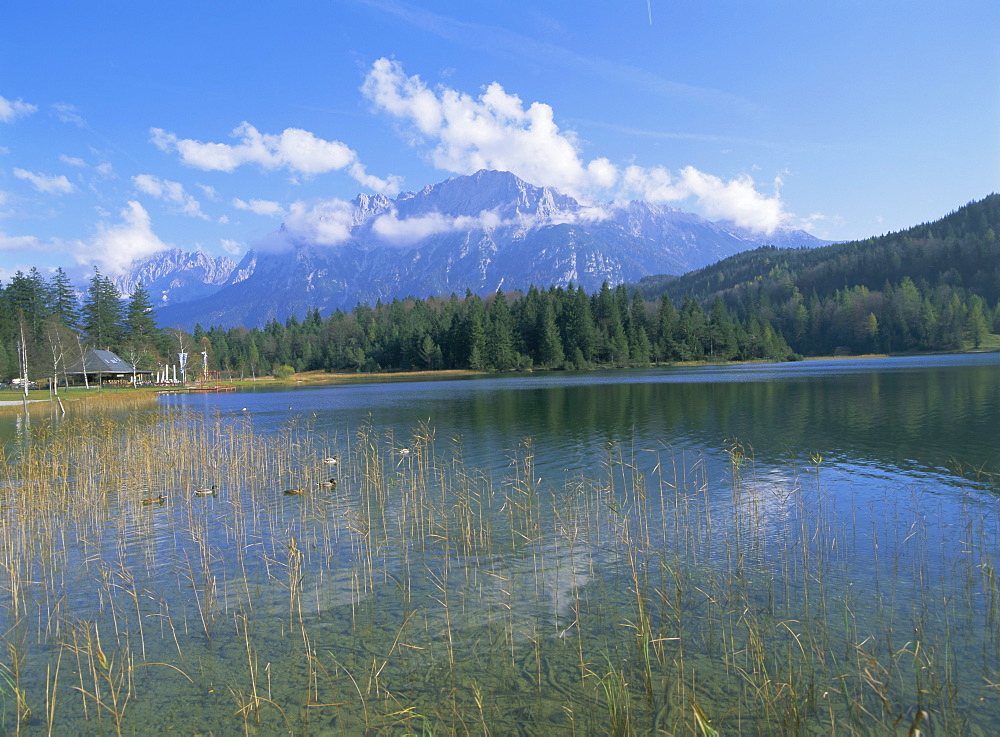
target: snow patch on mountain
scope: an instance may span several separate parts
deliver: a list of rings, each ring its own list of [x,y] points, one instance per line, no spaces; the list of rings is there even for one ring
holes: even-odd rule
[[[642,202],[582,203],[551,188],[534,186],[509,173],[483,170],[389,198],[381,194],[360,195],[351,202],[331,200],[298,206],[278,231],[267,236],[236,265],[230,263],[225,281],[206,283],[204,294],[182,304],[171,294],[160,320],[169,324],[257,325],[316,307],[323,313],[400,297],[492,292],[502,283],[506,289],[575,284],[593,292],[606,280],[612,285],[654,274],[681,274],[762,244],[813,246],[824,243],[802,231],[780,230],[766,236],[726,223],[716,223],[676,208]]]

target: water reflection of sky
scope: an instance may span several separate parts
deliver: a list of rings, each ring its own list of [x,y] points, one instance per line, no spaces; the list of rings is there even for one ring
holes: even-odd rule
[[[841,603],[858,615],[857,641],[866,642],[886,601],[907,638],[912,603],[933,596],[932,615],[943,601],[967,602],[967,632],[982,622],[976,581],[982,567],[969,546],[995,550],[998,501],[988,484],[965,483],[954,471],[955,464],[996,466],[998,389],[995,357],[977,356],[536,375],[322,387],[231,394],[163,396],[161,410],[186,409],[175,421],[223,427],[252,428],[239,447],[200,468],[175,468],[162,481],[170,494],[166,504],[139,505],[139,490],[107,489],[107,525],[96,531],[67,526],[51,539],[59,557],[61,613],[79,617],[120,616],[134,606],[137,620],[151,624],[172,612],[186,652],[201,635],[203,609],[214,640],[238,655],[219,657],[228,673],[247,645],[229,624],[252,609],[263,653],[293,615],[290,592],[292,550],[304,554],[301,599],[315,642],[338,652],[362,608],[374,616],[398,614],[402,580],[425,635],[421,648],[441,643],[447,629],[508,628],[514,646],[571,634],[581,612],[619,631],[640,574],[651,576],[641,584],[670,590],[671,567],[678,559],[693,584],[680,607],[705,607],[719,571],[739,570],[756,611],[775,606],[785,622],[800,619],[801,604],[820,589],[833,602],[827,628],[839,621]],[[407,502],[417,454],[398,455],[422,422],[435,431],[433,487],[421,492],[420,515],[437,515],[450,526],[443,537],[439,526],[409,527],[415,507]],[[382,454],[384,481],[377,504],[366,475],[353,472],[360,428],[369,422]],[[458,478],[450,459],[459,439],[477,510],[470,533],[462,528],[457,484],[439,496],[437,480]],[[331,471],[318,460],[328,453],[341,453],[341,488],[299,496],[283,496],[287,474],[298,473],[309,488]],[[518,500],[510,457],[524,458],[528,437],[533,444],[538,501]],[[267,444],[284,433],[288,463],[275,467]],[[174,426],[145,421],[134,426],[161,442]],[[189,489],[218,479],[219,495],[191,497]],[[439,602],[446,594],[464,617],[451,622]],[[738,478],[725,451],[742,442]],[[486,529],[488,543],[466,546],[464,536]],[[95,589],[119,602],[109,615]],[[532,526],[518,517],[534,505],[539,514]],[[26,538],[14,542],[33,550],[40,541]],[[137,604],[128,591],[148,591]],[[389,639],[403,628],[396,619]]]
[[[216,395],[163,396],[162,405],[252,417],[259,431],[276,430],[291,421],[308,422],[317,430],[344,439],[365,421],[404,440],[421,422],[432,427],[440,440],[460,436],[472,461],[499,470],[506,453],[530,436],[541,456],[557,456],[545,470],[549,475],[565,467],[588,468],[607,456],[609,446],[620,443],[637,450],[656,448],[703,454],[716,463],[729,443],[738,439],[765,465],[801,463],[818,454],[832,464],[855,466],[875,483],[897,473],[952,482],[956,467],[1000,470],[1000,363],[995,355],[812,361],[796,363],[516,375],[455,380],[343,385]]]

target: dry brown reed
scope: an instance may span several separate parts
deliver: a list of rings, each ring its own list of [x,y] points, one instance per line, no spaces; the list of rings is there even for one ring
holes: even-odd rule
[[[317,432],[308,419],[293,418],[276,433],[259,433],[250,419],[168,412],[70,416],[47,425],[39,422],[4,451],[0,485],[0,696],[7,731],[136,732],[155,717],[165,728],[195,732],[212,723],[221,731],[375,733],[403,732],[504,734],[520,727],[582,733],[797,734],[812,730],[849,735],[933,729],[958,735],[982,723],[1000,688],[1000,593],[996,555],[1000,512],[970,479],[959,530],[936,530],[918,492],[883,509],[842,510],[826,486],[821,457],[760,470],[751,450],[735,441],[727,447],[728,482],[711,478],[706,458],[666,446],[646,449],[610,442],[594,468],[578,469],[555,486],[542,480],[536,444],[528,438],[507,451],[503,477],[467,465],[461,437],[441,442],[427,423],[402,437],[369,421],[340,437]],[[335,487],[317,485],[331,475],[330,456],[337,456]],[[296,497],[280,494],[292,485],[307,490]],[[163,494],[163,505],[140,503]]]

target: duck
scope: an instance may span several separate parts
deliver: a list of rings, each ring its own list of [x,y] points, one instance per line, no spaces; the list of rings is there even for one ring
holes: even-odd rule
[[[337,479],[332,477],[330,479],[323,481],[317,483],[316,486],[319,487],[334,488],[337,484]]]
[[[284,490],[283,495],[302,495],[305,491],[305,487],[297,487],[293,488]]]
[[[322,462],[329,466],[335,466],[340,462],[335,455],[328,458],[324,458]]]
[[[411,449],[407,447],[403,447],[398,450],[398,454],[401,455],[408,455],[411,453]]]
[[[140,500],[141,505],[163,504],[167,498],[165,494],[160,494],[159,496],[150,498],[145,498]]]
[[[208,495],[215,495],[217,492],[217,485],[213,484],[210,488],[199,488],[193,490],[193,494],[201,496]]]

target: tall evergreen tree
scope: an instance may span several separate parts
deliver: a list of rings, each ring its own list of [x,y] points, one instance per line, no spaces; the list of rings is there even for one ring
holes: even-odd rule
[[[517,354],[514,348],[513,321],[506,297],[499,288],[488,311],[489,322],[488,359],[491,366],[498,370],[507,370],[517,367]]]
[[[464,362],[467,367],[474,370],[485,370],[488,366],[488,362],[486,338],[486,327],[487,317],[482,299],[470,291],[466,293],[465,306],[465,315],[463,332],[464,356]]]
[[[552,299],[547,299],[544,304],[541,322],[539,354],[540,365],[550,368],[561,367],[564,360],[564,352],[558,328],[556,324],[554,307]]]
[[[42,327],[49,313],[48,302],[48,291],[46,285],[37,268],[32,267],[27,275],[20,271],[15,273],[5,291],[6,305],[17,319],[23,320],[32,338],[40,341],[43,332]]]
[[[664,361],[673,361],[679,359],[679,353],[676,346],[676,337],[678,318],[678,314],[670,298],[665,293],[661,295],[657,316],[657,322],[655,346],[657,360]]]
[[[125,314],[125,340],[139,347],[145,348],[152,345],[157,329],[155,321],[153,307],[148,293],[140,281],[136,286],[129,299]]]
[[[94,273],[89,282],[82,314],[83,329],[92,345],[96,347],[116,349],[119,345],[123,336],[124,309],[117,289],[109,278],[102,275],[95,266]]]
[[[710,309],[706,336],[709,344],[708,351],[711,358],[715,359],[728,360],[734,356],[736,351],[736,344],[734,327],[727,311],[720,297],[716,297]]]
[[[566,359],[573,362],[575,368],[585,368],[590,360],[594,347],[594,319],[590,309],[590,299],[582,287],[575,289],[571,283],[562,296],[562,308],[557,319],[559,327]]]
[[[68,276],[63,269],[58,267],[48,282],[48,299],[50,311],[64,326],[71,330],[78,330],[80,317],[79,302]]]

